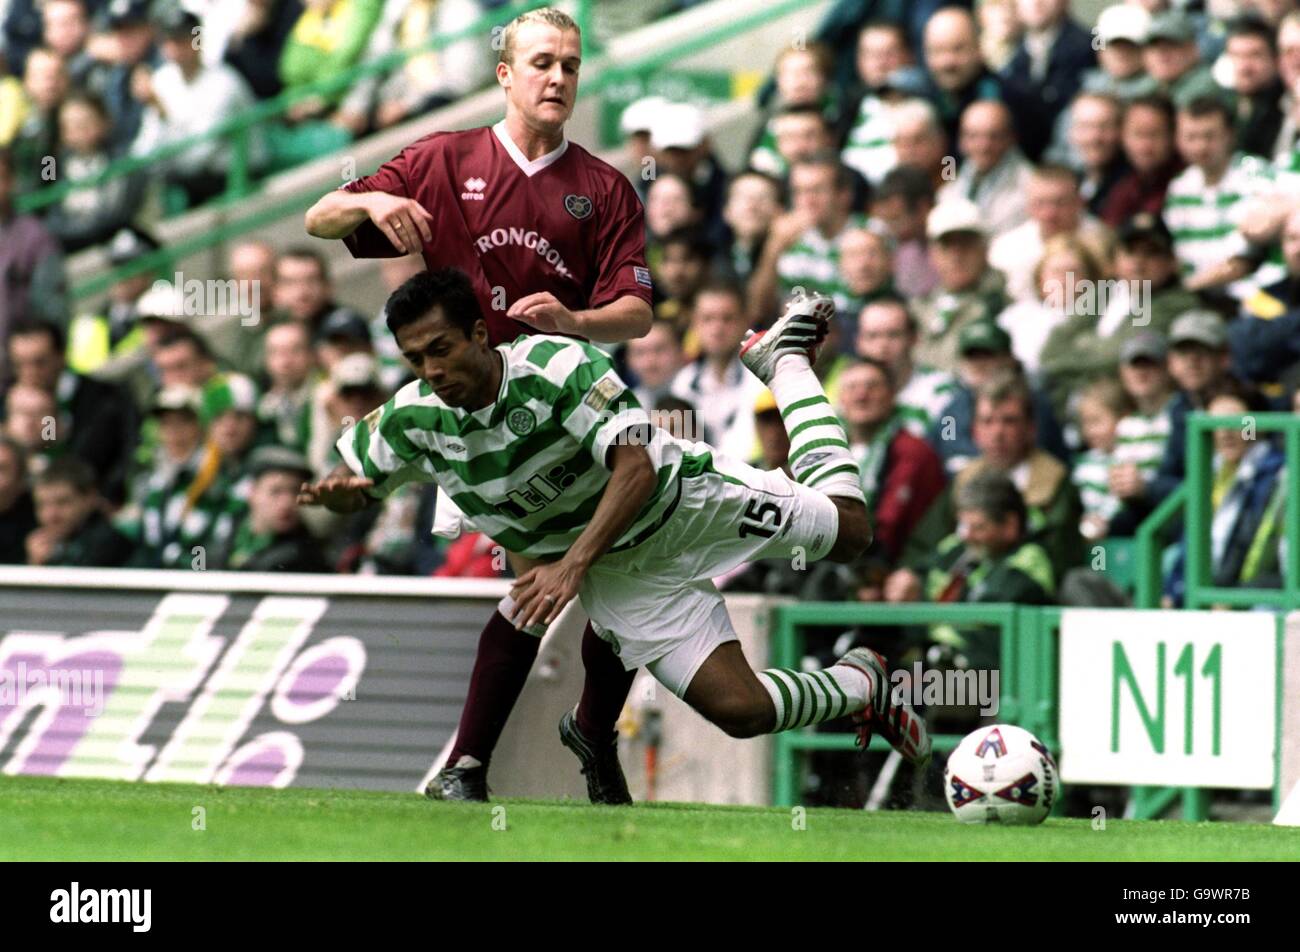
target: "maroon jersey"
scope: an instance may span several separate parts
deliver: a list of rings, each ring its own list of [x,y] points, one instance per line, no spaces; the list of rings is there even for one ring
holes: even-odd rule
[[[373,174],[342,186],[352,192],[380,191],[417,200],[432,216],[433,242],[424,244],[423,255],[429,269],[453,266],[467,272],[474,284],[494,345],[537,330],[505,316],[507,307],[528,294],[548,291],[571,310],[601,307],[629,294],[651,303],[651,281],[645,260],[643,209],[631,183],[618,171],[567,139],[553,152],[529,162],[509,137],[502,122],[493,127],[431,134],[414,142]],[[344,240],[354,257],[396,257],[400,254],[372,221],[367,220]]]

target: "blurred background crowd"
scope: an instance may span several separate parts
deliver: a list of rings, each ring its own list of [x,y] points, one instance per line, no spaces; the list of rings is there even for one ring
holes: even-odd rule
[[[786,467],[789,444],[773,399],[736,359],[746,328],[767,326],[798,286],[833,296],[839,313],[816,369],[847,429],[877,530],[870,552],[854,566],[750,565],[721,582],[725,588],[833,600],[1125,605],[1124,543],[1184,478],[1187,413],[1300,412],[1300,8],[1296,0],[1139,1],[1077,11],[1068,0],[993,0],[971,3],[836,2],[816,35],[800,36],[772,62],[743,167],[717,159],[704,109],[654,96],[631,103],[619,123],[645,209],[656,318],[648,335],[612,349],[620,368],[660,425],[766,467]],[[194,7],[127,0],[0,0],[0,380],[0,563],[492,576],[508,570],[491,541],[472,534],[450,543],[430,537],[433,487],[407,486],[383,505],[349,517],[295,507],[297,485],[336,466],[335,437],[410,378],[383,326],[382,301],[348,301],[318,247],[243,240],[228,249],[227,277],[261,291],[258,321],[194,305],[162,269],[119,281],[94,308],[69,304],[63,255],[98,246],[116,267],[154,253],[159,244],[137,221],[143,181],[131,176],[73,193],[35,215],[14,212],[14,197],[42,187],[47,156],[76,178],[200,132],[278,92],[461,27],[497,4],[467,0],[219,0]],[[258,168],[284,168],[435,108],[490,83],[494,52],[472,39],[300,107],[253,145]],[[1228,428],[1214,435],[1211,561],[1216,585],[1276,585],[1284,562],[1285,454],[1268,434]],[[139,174],[164,185],[171,209],[198,206],[224,190],[229,146],[219,139]],[[990,635],[937,626],[925,633],[925,651],[959,665],[987,664],[998,649]],[[1164,564],[1167,603],[1181,599],[1183,549],[1174,538]],[[424,265],[417,257],[382,262],[389,290]]]

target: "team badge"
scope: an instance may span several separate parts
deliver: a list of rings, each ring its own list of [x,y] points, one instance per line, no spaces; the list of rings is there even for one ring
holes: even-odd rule
[[[533,431],[536,425],[536,418],[533,412],[526,407],[519,407],[509,412],[506,418],[506,422],[509,429],[518,436],[524,436]]]
[[[584,399],[585,404],[598,413],[604,410],[612,400],[620,394],[623,389],[616,379],[610,376],[605,376],[595,383]]]
[[[591,199],[586,196],[570,194],[564,197],[564,203],[566,210],[578,220],[583,220],[591,215],[594,207]]]

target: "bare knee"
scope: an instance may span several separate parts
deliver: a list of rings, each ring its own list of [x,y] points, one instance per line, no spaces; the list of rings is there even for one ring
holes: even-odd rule
[[[698,712],[730,737],[741,739],[750,738],[771,732],[775,718],[775,710],[769,697],[765,693],[713,698],[697,707]]]
[[[872,540],[872,533],[870,521],[865,505],[860,501],[844,497],[830,497],[837,508],[839,519],[836,541],[825,558],[831,562],[844,563],[855,561],[865,552]]]

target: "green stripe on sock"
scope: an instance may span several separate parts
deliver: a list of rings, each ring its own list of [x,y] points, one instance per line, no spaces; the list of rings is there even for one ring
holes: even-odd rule
[[[822,671],[820,673],[839,696],[840,700],[840,705],[834,717],[842,716],[848,712],[849,704],[849,699],[834,677],[832,677],[828,672]]]
[[[783,679],[772,671],[759,672],[770,679],[777,688],[783,703],[783,716],[779,711],[778,714],[775,733],[786,730],[785,724],[790,715],[792,704],[790,692]]]
[[[826,478],[839,473],[851,473],[856,477],[859,473],[858,467],[852,463],[840,465],[820,473],[807,484],[810,487],[814,486]]]
[[[787,419],[792,413],[804,408],[814,406],[820,404],[824,404],[828,407],[830,406],[829,402],[825,395],[819,393],[817,395],[796,401],[781,411],[783,419]]]
[[[788,436],[792,442],[799,433],[811,427],[828,425],[839,427],[841,426],[839,419],[834,416],[829,416],[805,421],[799,424],[789,431]]]
[[[826,710],[827,716],[821,720],[830,720],[830,714],[834,707],[834,702],[829,692],[822,683],[821,679],[817,675],[821,672],[812,672],[812,681],[825,698],[826,702]]]
[[[834,446],[842,448],[846,451],[850,449],[846,440],[839,438],[825,438],[814,440],[801,446],[789,456],[788,462],[792,466],[795,461],[813,449],[825,446]]]

